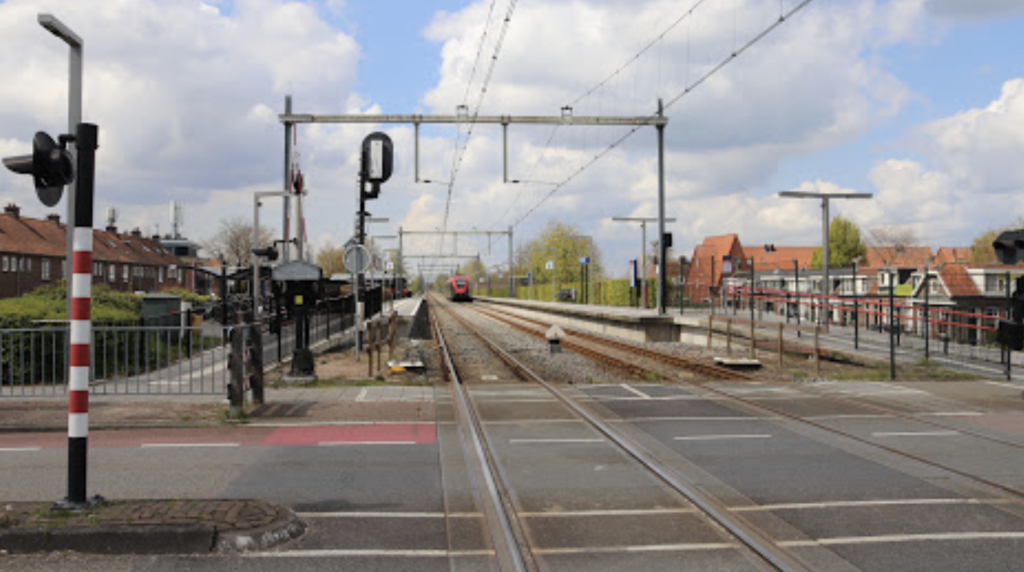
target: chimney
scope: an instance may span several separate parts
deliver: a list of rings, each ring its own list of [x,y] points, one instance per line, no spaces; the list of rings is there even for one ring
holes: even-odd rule
[[[108,232],[112,234],[117,235],[117,228],[115,225],[111,224],[104,229]]]
[[[20,220],[20,208],[13,203],[9,203],[4,209],[5,214],[12,216],[16,220]]]
[[[47,219],[48,221],[53,223],[58,226],[60,226],[60,215],[56,213],[51,213],[47,215]]]
[[[139,228],[135,228],[130,233],[132,237],[137,238],[141,238],[142,236],[141,230]]]

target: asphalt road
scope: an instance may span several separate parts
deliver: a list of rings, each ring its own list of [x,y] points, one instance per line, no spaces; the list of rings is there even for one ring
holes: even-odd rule
[[[1015,487],[1024,483],[1024,458],[1018,448],[884,414],[870,413],[832,396],[853,397],[912,411],[922,417],[1024,443],[1024,418],[1013,389],[977,383],[968,384],[818,384],[809,387],[717,384],[726,392],[857,435],[857,441],[692,389],[660,384],[595,385],[575,389],[673,468],[820,570],[1018,570],[1024,549],[1024,503],[908,459],[897,458],[870,443],[901,449]],[[480,570],[490,566],[490,541],[476,503],[476,483],[467,475],[444,386],[437,390],[437,422],[287,425],[232,428],[96,431],[90,434],[90,493],[115,498],[261,498],[290,506],[310,525],[307,536],[273,551],[242,556],[110,557],[76,555],[0,556],[0,569],[87,572],[129,570]],[[526,386],[474,388],[488,433],[539,563],[544,570],[748,570],[760,567],[689,505],[635,466],[547,396]],[[59,433],[0,433],[1,499],[54,501],[65,495],[65,436]]]

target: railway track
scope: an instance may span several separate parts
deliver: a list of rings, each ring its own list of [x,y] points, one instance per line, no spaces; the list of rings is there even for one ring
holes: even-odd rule
[[[966,483],[984,487],[1016,502],[1024,502],[1024,490],[1014,486],[1009,486],[955,467],[833,427],[825,423],[811,419],[759,401],[736,395],[729,390],[677,378],[669,378],[671,382],[740,405],[744,408],[791,421],[829,433],[942,472]],[[594,345],[586,348],[585,355],[599,355],[601,361],[626,370],[644,369],[634,361],[634,355],[687,369],[691,367],[694,361],[620,341],[594,335],[568,328],[562,328],[573,337],[586,340]],[[823,398],[853,406],[868,412],[879,413],[936,428],[952,431],[984,441],[1018,449],[1024,449],[1024,443],[956,425],[922,417],[896,409],[851,398],[830,395]],[[475,311],[535,336],[543,336],[542,330],[552,324],[490,308],[486,311],[476,306]],[[745,381],[754,377],[711,365],[709,377]],[[625,360],[600,350],[600,343],[625,352],[632,357]],[[528,322],[541,329],[524,326],[516,321]],[[583,344],[569,344],[575,349],[582,348]],[[707,364],[699,364],[704,372]],[[738,374],[730,378],[725,374]]]
[[[719,501],[687,482],[644,447],[584,407],[566,392],[538,375],[528,366],[457,314],[437,297],[431,300],[432,322],[449,373],[454,400],[458,405],[461,421],[473,444],[471,453],[479,472],[488,472],[480,477],[488,493],[486,513],[497,517],[490,519],[497,556],[501,570],[541,570],[540,562],[534,555],[536,547],[517,512],[508,475],[485,428],[469,388],[462,381],[458,356],[452,354],[444,321],[456,324],[460,331],[469,331],[492,352],[505,366],[517,372],[516,376],[540,387],[591,431],[601,436],[602,441],[627,458],[651,478],[679,496],[679,502],[689,504],[713,528],[729,540],[723,546],[741,549],[749,559],[769,569],[784,571],[809,570],[814,569],[773,541],[770,537]]]
[[[755,376],[697,360],[668,354],[639,346],[569,328],[562,328],[573,337],[562,342],[564,346],[577,351],[593,359],[639,375],[650,373],[661,374],[647,366],[640,360],[646,359],[680,369],[693,374],[702,379],[749,381],[756,380]],[[474,306],[475,310],[518,330],[540,338],[545,337],[545,332],[552,324],[533,319],[511,314],[490,308],[486,310]],[[607,348],[613,348],[629,355],[630,359],[621,358],[607,353]],[[527,327],[522,322],[532,324],[538,328]]]

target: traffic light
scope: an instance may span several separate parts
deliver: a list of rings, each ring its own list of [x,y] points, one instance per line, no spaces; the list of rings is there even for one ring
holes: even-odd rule
[[[26,155],[4,158],[3,162],[6,167],[15,173],[32,175],[39,200],[46,206],[52,207],[60,201],[64,186],[74,180],[75,171],[71,155],[65,148],[66,139],[62,136],[60,145],[44,132],[37,132],[33,140],[33,151],[31,155]]]
[[[1010,265],[1015,264],[1024,260],[1024,229],[1007,231],[1001,233],[993,243],[993,246],[997,256],[1001,263]]]
[[[270,261],[275,261],[278,257],[278,251],[273,247],[267,247],[260,249],[253,249],[252,251],[254,255],[265,258]]]

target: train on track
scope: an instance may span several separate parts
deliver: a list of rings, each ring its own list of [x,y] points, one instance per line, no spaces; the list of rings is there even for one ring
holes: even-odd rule
[[[455,302],[472,302],[471,282],[467,275],[456,275],[447,281],[446,286],[446,294],[448,299]]]

